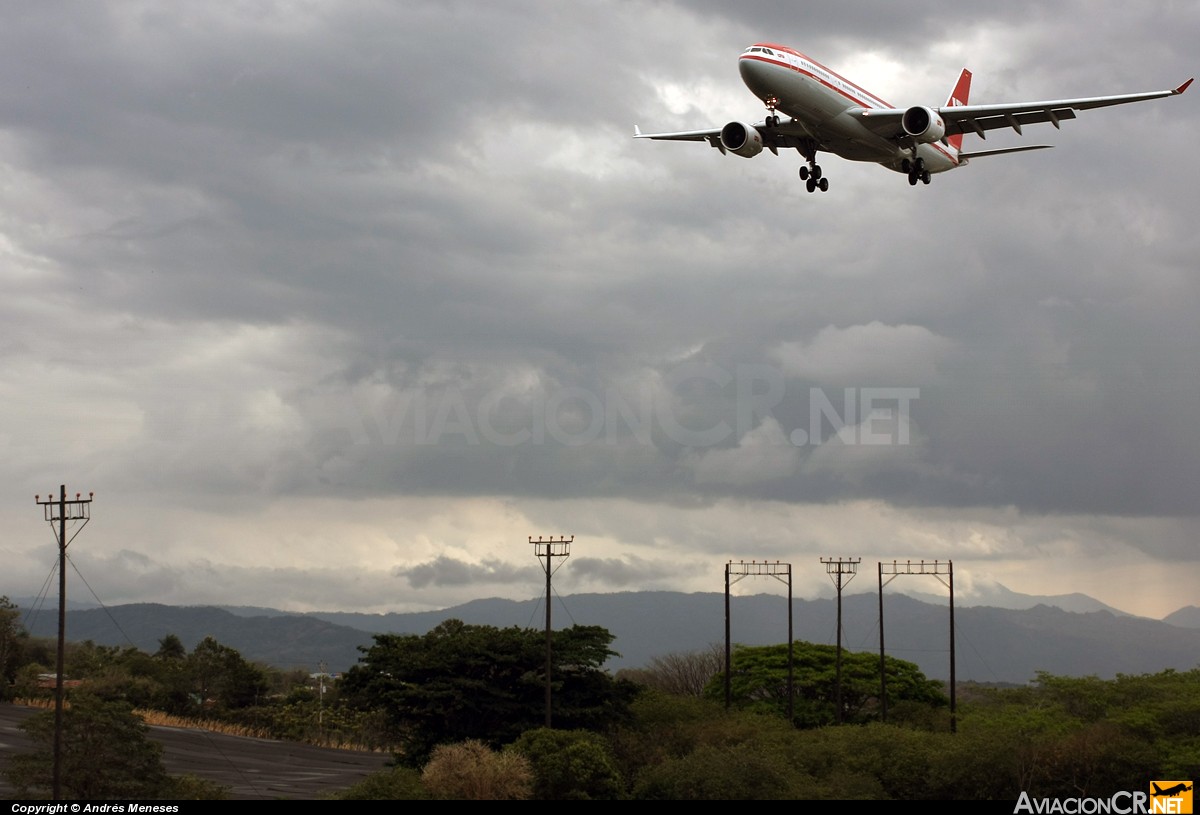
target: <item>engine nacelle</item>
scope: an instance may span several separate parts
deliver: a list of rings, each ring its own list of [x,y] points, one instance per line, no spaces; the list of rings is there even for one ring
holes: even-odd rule
[[[906,133],[919,143],[931,143],[942,139],[945,135],[945,127],[944,122],[938,114],[930,108],[921,106],[915,106],[907,109],[904,113],[902,119],[902,127]]]
[[[734,121],[725,125],[720,132],[720,139],[722,147],[727,151],[743,157],[754,157],[763,150],[763,143],[761,135],[753,126],[740,122]]]

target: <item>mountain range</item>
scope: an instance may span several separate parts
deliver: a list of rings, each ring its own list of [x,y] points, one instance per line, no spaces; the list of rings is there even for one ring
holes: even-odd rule
[[[147,604],[68,610],[68,639],[154,651],[165,635],[176,634],[189,649],[207,635],[238,650],[246,658],[286,669],[344,671],[355,663],[375,633],[424,633],[445,619],[456,618],[475,625],[542,627],[545,613],[542,600],[483,599],[439,611],[381,614],[338,612],[294,613],[259,607],[190,607]],[[1076,607],[1096,610],[1072,611],[1046,603],[1059,598],[1028,598],[1009,591],[1008,601],[1024,608],[974,606],[955,609],[956,676],[959,681],[1028,683],[1040,670],[1059,675],[1111,677],[1197,667],[1200,651],[1200,608],[1185,607],[1161,621],[1127,615],[1080,594],[1064,596]],[[705,648],[726,637],[723,593],[630,592],[611,594],[577,594],[557,598],[553,611],[556,627],[575,623],[604,626],[616,636],[612,647],[621,654],[608,662],[609,669],[645,666],[653,657]],[[885,595],[883,622],[888,655],[915,662],[930,678],[949,678],[949,606],[944,598],[931,603],[898,593]],[[731,598],[730,627],[732,642],[751,646],[787,641],[787,600],[774,594]],[[849,650],[878,652],[880,611],[878,594],[862,593],[843,597],[843,643]],[[793,600],[793,630],[795,639],[831,644],[836,640],[836,605],[833,599]],[[56,612],[50,609],[24,621],[32,635],[47,637],[55,634]]]

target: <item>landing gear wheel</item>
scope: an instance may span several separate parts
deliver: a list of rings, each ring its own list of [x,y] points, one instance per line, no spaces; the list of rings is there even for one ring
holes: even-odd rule
[[[910,171],[908,175],[908,180],[910,185],[914,186],[917,184],[919,179],[918,174],[914,171]]]
[[[909,174],[912,172],[912,162],[908,158],[902,159],[901,168],[902,172]]]
[[[771,96],[764,99],[768,111],[768,115],[765,120],[765,125],[769,127],[778,127],[780,123],[780,119],[776,112],[778,101],[777,97]]]
[[[806,182],[806,188],[810,193],[819,189],[823,192],[829,188],[829,181],[823,177],[823,170],[817,162],[817,151],[815,142],[805,140],[797,148],[807,161],[807,165],[799,168],[799,177]]]
[[[925,168],[925,164],[923,158],[917,157],[913,163],[912,168],[918,175],[924,172]]]
[[[921,172],[920,178],[923,184],[928,185],[931,183],[931,176],[929,171],[926,170]]]

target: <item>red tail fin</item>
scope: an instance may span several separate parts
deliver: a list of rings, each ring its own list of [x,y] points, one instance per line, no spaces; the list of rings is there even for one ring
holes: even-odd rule
[[[968,105],[972,73],[968,69],[964,68],[947,102],[947,107]],[[947,137],[947,141],[950,147],[957,151],[961,150],[961,146],[963,137],[961,133]]]

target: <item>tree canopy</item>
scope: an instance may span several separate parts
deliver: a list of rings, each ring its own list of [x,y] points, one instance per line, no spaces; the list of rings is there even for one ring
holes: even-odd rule
[[[837,723],[836,646],[796,641],[793,654],[794,722],[800,728]],[[788,649],[786,643],[767,646],[738,646],[732,654],[731,694],[735,703],[743,707],[762,707],[787,715]],[[880,682],[878,655],[867,652],[842,652],[842,692],[843,720],[848,723],[877,719]],[[941,683],[927,678],[914,663],[889,657],[886,661],[888,703],[914,703],[924,706],[944,706],[947,702]],[[705,694],[714,699],[724,698],[724,672],[709,680]]]
[[[169,783],[161,758],[162,747],[147,738],[147,727],[127,704],[78,693],[63,714],[62,765],[61,779],[63,795],[68,798],[98,800],[121,798],[150,798],[163,795]],[[9,763],[8,777],[19,795],[26,797],[47,797],[52,787],[54,712],[46,711],[29,718],[21,726],[35,743],[35,750],[13,756]]]
[[[523,755],[529,760],[533,774],[533,797],[542,800],[614,800],[620,798],[623,791],[622,777],[607,745],[600,735],[584,730],[559,730],[540,728],[526,732],[509,748]]]
[[[239,652],[209,636],[199,642],[187,659],[187,666],[192,679],[192,691],[202,699],[210,700],[229,709],[247,707],[254,704],[267,688],[266,678],[262,670],[242,657]]]
[[[476,739],[498,748],[544,722],[545,633],[533,629],[471,625],[448,619],[424,635],[376,634],[374,643],[340,683],[345,697],[360,708],[384,710],[396,732],[406,763],[423,763],[437,744]],[[601,667],[610,655],[613,635],[599,626],[576,626],[552,632],[552,717],[556,727],[597,729],[616,723],[626,716],[628,704],[637,691],[631,683],[615,680]]]
[[[20,663],[19,658],[23,643],[27,638],[20,621],[20,612],[17,606],[11,603],[7,596],[0,596],[0,700],[7,699],[10,686],[15,679]]]

